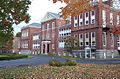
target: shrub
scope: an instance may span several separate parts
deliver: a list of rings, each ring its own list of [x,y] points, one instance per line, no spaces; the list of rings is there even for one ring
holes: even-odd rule
[[[56,67],[64,66],[62,65],[65,64],[60,61],[54,60],[50,60],[49,63],[50,66],[58,66]]]
[[[54,60],[50,60],[49,63],[50,66],[55,66],[59,67],[64,66],[75,66],[77,64],[75,60],[68,60],[64,63],[60,61]]]
[[[55,66],[55,63],[58,61],[56,60],[50,60],[49,63],[50,66]]]
[[[75,60],[67,60],[65,63],[66,66],[75,66],[77,64]]]
[[[4,53],[0,54],[0,60],[9,60],[14,59],[27,58],[28,56],[29,55],[25,55],[13,53]]]
[[[55,66],[60,67],[64,65],[65,64],[60,61],[57,61],[55,64]]]
[[[48,52],[48,56],[59,56],[57,54],[52,52]]]

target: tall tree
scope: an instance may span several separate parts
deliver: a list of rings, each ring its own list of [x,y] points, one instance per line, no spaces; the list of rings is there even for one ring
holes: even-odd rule
[[[31,1],[29,0],[1,0],[0,3],[0,45],[1,45],[0,47],[2,47],[2,45],[6,45],[7,41],[12,40],[13,40],[13,29],[12,25],[14,24],[18,24],[22,22],[22,21],[26,21],[24,22],[28,23],[30,19],[29,13],[28,15],[27,11],[29,8],[30,3],[31,5]]]
[[[16,37],[21,37],[21,32],[18,32],[16,35]]]
[[[70,37],[69,37],[65,40],[65,44],[64,49],[68,52],[73,55],[73,52],[71,51],[79,49],[79,42],[77,38],[72,36]]]
[[[67,4],[66,7],[61,7],[61,11],[62,9],[61,13],[60,11],[61,17],[67,18],[69,16],[73,16],[77,15],[81,12],[83,12],[87,10],[91,10],[97,5],[99,7],[105,6],[103,5],[107,3],[109,4],[111,1],[118,1],[116,0],[106,0],[108,1],[104,0],[53,0],[53,3],[59,2],[57,1],[63,2]],[[120,4],[115,4],[118,5]]]

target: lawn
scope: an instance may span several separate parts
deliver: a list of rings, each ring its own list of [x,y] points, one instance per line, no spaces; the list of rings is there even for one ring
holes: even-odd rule
[[[9,60],[14,59],[27,58],[28,56],[29,55],[25,55],[13,53],[4,53],[0,54],[0,60]]]
[[[6,69],[1,68],[0,71],[0,79],[51,79],[49,78],[56,79],[54,78],[59,79],[61,78],[62,79],[64,78],[75,79],[81,78],[79,79],[120,79],[120,65],[103,65],[83,64],[79,64],[75,66],[66,66],[58,67],[54,67],[47,65],[31,66],[22,67],[16,68],[4,68]]]

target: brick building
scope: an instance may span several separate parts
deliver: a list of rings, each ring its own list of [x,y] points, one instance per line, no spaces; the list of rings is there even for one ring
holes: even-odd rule
[[[106,2],[104,2],[104,6],[101,8],[96,5],[95,5],[93,10],[84,12],[84,13],[82,12],[76,16],[72,17],[72,34],[73,36],[78,38],[79,40],[79,42],[80,50],[74,50],[74,55],[75,53],[78,57],[93,58],[111,58],[119,56],[118,47],[120,46],[119,42],[120,40],[120,36],[115,34],[110,33],[109,30],[112,26],[119,26],[120,22],[120,15],[118,14],[120,11],[120,9],[117,9],[112,6],[112,2],[110,1]]]
[[[19,51],[23,54],[31,54],[32,46],[32,33],[36,31],[39,31],[41,26],[39,23],[33,23],[27,26],[24,26],[21,30],[21,35],[22,33],[21,38],[21,46],[20,50],[22,51]]]
[[[20,37],[14,37],[13,44],[13,53],[19,53],[20,51]]]
[[[64,50],[64,46],[66,38],[71,36],[71,23],[68,23],[62,26],[59,26],[58,29],[58,39],[57,37],[58,45],[57,52],[59,56],[69,56],[69,53]]]

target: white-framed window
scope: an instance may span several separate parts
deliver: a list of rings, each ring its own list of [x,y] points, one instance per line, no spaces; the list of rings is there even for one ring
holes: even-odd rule
[[[47,40],[48,39],[50,38],[50,34],[48,32],[46,35]]]
[[[110,13],[110,25],[113,25],[113,13]]]
[[[93,9],[91,12],[91,24],[95,24],[95,11]]]
[[[23,31],[22,32],[22,37],[28,37],[29,30],[25,30]]]
[[[79,46],[83,46],[83,33],[81,34],[79,34]]]
[[[55,36],[54,32],[53,34],[52,32],[52,38],[56,37]]]
[[[59,43],[59,48],[64,48],[64,44],[65,44],[64,40],[60,40]]]
[[[61,22],[58,22],[58,26],[61,26]]]
[[[85,15],[85,25],[88,25],[89,23],[89,12],[86,12]]]
[[[75,16],[74,19],[74,27],[77,27],[78,25],[78,16]]]
[[[18,48],[20,48],[20,40],[18,40]]]
[[[120,35],[117,35],[117,46],[120,47]]]
[[[45,30],[45,26],[44,24],[42,30]]]
[[[117,16],[117,25],[119,25],[120,21],[120,16],[118,14]]]
[[[111,46],[112,48],[114,45],[114,38],[113,33],[110,33],[110,34]]]
[[[106,25],[106,14],[105,10],[102,10],[102,17],[103,25]]]
[[[48,25],[47,23],[47,29],[51,28],[50,27],[49,23]]]
[[[89,46],[89,33],[85,33],[85,46]]]
[[[103,32],[102,36],[103,42],[103,46],[106,46],[106,32]]]
[[[91,46],[95,46],[96,44],[96,39],[95,32],[91,32]]]
[[[82,12],[79,16],[79,26],[82,26],[83,24],[83,14]]]
[[[33,40],[39,40],[40,38],[39,34],[35,34],[37,35],[33,35]]]
[[[54,44],[52,44],[52,49],[54,49]]]
[[[40,48],[40,44],[37,42],[38,43],[33,43],[33,49],[39,49]]]
[[[44,41],[45,37],[44,32],[43,31],[42,38]]]
[[[56,28],[55,27],[55,22],[52,22],[52,29]]]

